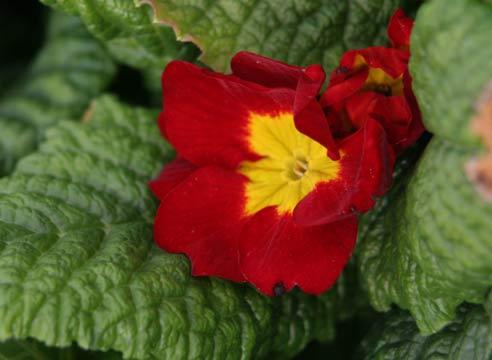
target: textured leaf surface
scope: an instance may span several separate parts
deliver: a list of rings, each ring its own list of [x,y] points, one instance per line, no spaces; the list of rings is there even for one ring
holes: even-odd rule
[[[466,145],[477,145],[477,139],[470,131],[469,120],[473,114],[475,104],[486,83],[492,81],[492,48],[489,41],[492,36],[492,4],[477,0],[454,0],[451,6],[449,1],[438,0],[430,2],[421,7],[412,36],[412,55],[410,66],[413,77],[413,84],[424,118],[426,127],[432,132],[454,143]]]
[[[299,65],[306,65],[312,63],[322,63],[330,71],[336,66],[342,53],[348,49],[386,43],[385,31],[388,19],[400,2],[396,0],[349,0],[345,1],[331,0],[274,0],[270,1],[242,0],[134,0],[140,3],[150,4],[154,10],[156,22],[173,25],[179,39],[191,40],[203,50],[202,61],[217,70],[228,71],[230,57],[239,50],[248,50]]]
[[[147,181],[158,173],[163,163],[173,155],[169,146],[161,139],[155,123],[156,112],[125,107],[110,97],[103,97],[92,106],[84,124],[65,122],[48,131],[48,139],[37,152],[23,159],[11,176],[0,180],[0,339],[33,337],[54,346],[68,346],[74,341],[84,348],[121,351],[126,358],[144,359],[177,359],[186,358],[209,359],[234,359],[257,358],[273,353],[283,358],[293,355],[312,339],[327,339],[332,337],[338,295],[334,291],[317,298],[298,293],[275,299],[264,297],[248,286],[209,278],[191,278],[189,264],[184,256],[167,254],[153,245],[152,223],[157,204],[147,188]]]
[[[361,273],[367,284],[373,305],[380,310],[388,310],[392,301],[412,312],[423,332],[436,331],[454,317],[454,308],[463,301],[480,302],[486,290],[492,283],[492,264],[490,257],[492,242],[490,236],[490,218],[492,214],[492,207],[481,200],[464,175],[464,164],[473,152],[458,148],[435,138],[429,145],[408,183],[394,190],[390,196],[389,205],[381,214],[361,243]]]
[[[3,98],[0,103],[0,175],[7,173],[11,170],[19,158],[32,151],[43,137],[46,129],[61,120],[81,115],[92,97],[99,93],[107,84],[113,75],[114,69],[112,62],[102,47],[85,31],[83,26],[77,18],[53,14],[48,31],[47,38],[44,46],[27,72]]]
[[[402,311],[390,313],[385,319],[372,328],[368,337],[363,341],[359,358],[374,360],[426,360],[447,359],[451,360],[474,359],[492,359],[492,321],[481,306],[462,306],[458,312],[457,319],[439,332],[430,336],[421,336],[411,316]]]
[[[435,131],[435,135],[414,171],[408,175],[408,179],[392,190],[383,204],[389,204],[375,213],[376,218],[362,238],[360,252],[360,272],[375,309],[388,311],[392,302],[411,312],[423,334],[435,332],[454,319],[457,306],[462,302],[483,303],[485,294],[492,285],[492,203],[485,200],[469,179],[465,170],[469,161],[480,154],[480,149],[467,140],[473,108],[478,96],[477,91],[461,92],[469,85],[464,85],[459,89],[458,82],[463,84],[482,78],[482,86],[490,74],[486,67],[472,70],[466,62],[478,64],[474,57],[488,56],[489,49],[482,50],[481,33],[486,27],[482,22],[492,25],[492,18],[483,18],[474,6],[480,6],[485,14],[490,9],[482,3],[472,0],[459,0],[453,3],[453,10],[445,11],[450,5],[444,0],[434,0],[423,5],[417,17],[412,46],[416,59],[411,59],[415,90],[425,115],[424,122]],[[456,34],[464,32],[467,37],[466,46],[454,48],[452,56],[442,52],[445,43],[454,46]],[[450,65],[455,71],[454,75],[447,72]],[[463,113],[464,104],[468,104],[468,111]],[[462,10],[455,13],[455,7]],[[463,67],[456,65],[463,61]],[[449,93],[452,88],[456,93]]]
[[[40,0],[45,4],[81,17],[90,32],[100,40],[104,42],[111,53],[118,61],[137,68],[147,70],[151,68],[161,71],[171,59],[182,59],[191,60],[195,59],[199,52],[193,44],[178,42],[170,27],[153,24],[149,8],[137,6],[132,0],[109,1],[105,0]]]

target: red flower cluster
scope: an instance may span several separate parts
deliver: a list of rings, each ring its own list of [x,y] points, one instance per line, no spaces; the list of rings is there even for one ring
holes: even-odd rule
[[[169,63],[163,75],[164,109],[159,118],[159,125],[164,136],[176,149],[178,157],[149,185],[161,202],[155,221],[155,240],[166,251],[187,254],[191,260],[193,275],[216,276],[240,282],[249,282],[268,295],[278,294],[298,286],[308,293],[318,294],[329,288],[336,280],[351,255],[357,236],[357,214],[372,209],[375,197],[381,196],[391,184],[395,148],[400,149],[414,141],[421,126],[417,108],[411,95],[410,78],[406,69],[408,58],[408,36],[412,24],[398,12],[390,24],[390,36],[397,49],[372,48],[346,53],[340,68],[333,74],[329,87],[320,99],[318,95],[326,75],[320,66],[296,67],[247,52],[240,52],[231,60],[232,75],[222,75],[179,60]],[[358,105],[363,100],[365,109]]]
[[[413,24],[412,20],[406,17],[401,9],[393,15],[388,28],[388,35],[393,45],[391,48],[381,47],[372,47],[360,50],[354,50],[346,52],[340,61],[340,65],[333,73],[327,90],[322,96],[321,102],[334,135],[338,137],[345,137],[358,129],[370,118],[377,120],[384,127],[391,145],[399,152],[415,142],[420,136],[424,130],[419,109],[411,88],[411,77],[408,70],[410,34]]]

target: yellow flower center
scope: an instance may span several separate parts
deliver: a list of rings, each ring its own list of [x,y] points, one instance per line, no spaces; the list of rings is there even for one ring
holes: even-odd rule
[[[244,162],[240,164],[239,171],[249,179],[246,189],[246,203],[245,210],[247,214],[251,215],[266,207],[276,206],[279,213],[291,213],[297,204],[321,182],[327,182],[337,178],[340,171],[340,162],[331,160],[326,154],[326,148],[322,146],[296,129],[292,113],[282,113],[271,115],[263,115],[251,112],[249,122],[249,135],[248,139],[251,149],[263,158],[254,162]]]
[[[378,68],[369,67],[368,76],[362,90],[367,91],[372,91],[377,92],[386,96],[399,96],[403,95],[403,77],[402,75],[396,78],[394,78],[383,70]],[[357,68],[364,67],[368,66],[365,60],[362,56],[358,54],[355,59],[354,67]]]

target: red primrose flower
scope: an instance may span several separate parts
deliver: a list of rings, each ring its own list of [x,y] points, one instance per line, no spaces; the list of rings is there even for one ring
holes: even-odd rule
[[[329,85],[322,97],[321,101],[335,137],[345,137],[360,128],[369,118],[377,120],[384,128],[388,136],[388,140],[396,152],[400,152],[415,142],[420,136],[424,130],[419,109],[411,87],[411,77],[408,70],[410,33],[414,22],[405,16],[402,10],[397,10],[393,16],[388,27],[388,34],[394,47],[390,48],[382,47],[372,47],[364,49],[347,51],[343,56],[337,69],[332,73]]]
[[[159,121],[161,132],[176,150],[177,156],[149,186],[161,201],[155,220],[154,232],[157,244],[168,252],[187,254],[191,261],[193,276],[215,276],[238,282],[249,282],[266,295],[278,295],[297,286],[308,293],[320,294],[333,285],[350,257],[356,242],[358,214],[370,210],[391,184],[395,154],[410,146],[424,131],[417,103],[411,89],[411,78],[408,71],[410,34],[413,22],[398,9],[387,28],[393,48],[376,47],[348,51],[331,77],[327,90],[319,97],[319,93],[326,75],[320,65],[298,67],[247,52],[239,52],[231,61],[232,75],[223,75],[182,61],[173,61],[167,67],[162,78],[164,102]]]
[[[216,276],[240,282],[249,282],[269,296],[298,286],[308,293],[320,294],[334,283],[351,255],[357,236],[357,214],[373,207],[375,197],[381,196],[391,184],[393,157],[384,129],[377,121],[370,119],[350,136],[334,142],[317,96],[325,77],[321,66],[296,67],[250,53],[240,52],[232,60],[233,75],[219,74],[185,62],[175,61],[168,65],[162,77],[164,106],[158,122],[162,132],[177,151],[178,158],[166,167],[150,186],[161,202],[155,221],[155,237],[158,245],[169,252],[186,254],[191,260],[193,275]]]

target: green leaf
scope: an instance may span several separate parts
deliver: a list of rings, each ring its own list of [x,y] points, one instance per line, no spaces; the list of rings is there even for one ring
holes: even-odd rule
[[[10,340],[0,344],[0,360],[70,360],[74,360],[74,351],[70,348],[59,349],[47,347],[40,343],[32,340]]]
[[[427,333],[436,331],[454,318],[454,309],[463,301],[482,302],[484,293],[492,283],[492,264],[490,257],[492,249],[492,240],[489,235],[492,206],[482,201],[464,175],[464,164],[472,153],[468,150],[455,147],[434,137],[415,171],[409,177],[409,181],[393,191],[390,195],[388,205],[361,242],[360,271],[368,289],[372,303],[376,309],[386,311],[393,302],[412,313],[422,331]]]
[[[0,344],[0,360],[88,360],[121,360],[122,356],[118,353],[114,352],[95,352],[82,350],[74,346],[66,348],[57,348],[49,347],[37,341],[30,339],[25,340],[9,340]]]
[[[0,180],[0,339],[33,337],[50,345],[63,347],[75,342],[87,349],[121,351],[125,358],[144,359],[231,359],[260,358],[272,354],[284,358],[292,356],[313,339],[326,340],[332,338],[338,303],[336,290],[316,298],[297,292],[278,298],[267,298],[250,287],[212,278],[191,278],[188,260],[182,255],[167,254],[153,245],[152,226],[156,203],[146,184],[173,155],[171,149],[161,138],[155,122],[157,112],[123,106],[110,96],[95,101],[83,123],[64,122],[48,131],[47,140],[37,152],[21,160],[16,170],[10,177]]]
[[[191,43],[178,42],[171,28],[152,23],[151,11],[146,7],[139,7],[132,0],[122,1],[90,0],[40,0],[45,4],[81,17],[87,28],[95,37],[104,42],[110,52],[118,61],[136,68],[147,70],[151,68],[162,71],[169,60],[178,59],[194,60],[200,51]]]
[[[44,7],[37,1],[21,2],[4,2],[0,7],[0,24],[2,24],[2,35],[0,38],[0,48],[3,49],[0,59],[0,97],[4,92],[13,82],[17,77],[25,71],[29,63],[39,48],[42,42],[43,29],[45,24]]]
[[[99,93],[108,83],[114,72],[114,66],[103,48],[85,31],[83,26],[77,18],[53,14],[51,19],[45,44],[30,67],[3,98],[0,103],[0,175],[10,172],[18,159],[34,150],[48,128],[63,119],[81,116],[91,98]]]
[[[360,273],[373,306],[380,311],[388,311],[392,303],[410,311],[422,333],[434,333],[454,319],[457,306],[463,302],[483,303],[487,292],[492,285],[492,222],[492,203],[484,197],[466,169],[483,152],[476,146],[478,137],[472,138],[471,119],[475,117],[474,106],[485,83],[492,73],[492,66],[476,66],[488,62],[490,50],[483,41],[483,32],[492,34],[492,18],[481,15],[492,14],[490,7],[474,0],[456,0],[451,8],[446,0],[434,0],[423,5],[418,15],[412,39],[413,54],[411,59],[414,88],[425,117],[425,122],[435,135],[415,169],[408,174],[406,180],[393,189],[384,202],[387,206],[376,211],[375,219],[360,239]],[[466,41],[459,39],[466,34]]]
[[[454,360],[469,359],[492,359],[492,321],[481,306],[462,306],[458,312],[457,319],[439,332],[430,336],[424,336],[420,335],[412,317],[403,311],[393,312],[371,329],[367,338],[363,341],[358,358],[370,360],[423,360],[446,359]]]
[[[407,149],[397,157],[393,172],[393,183],[389,192],[379,199],[378,200],[375,207],[371,211],[360,216],[359,221],[358,238],[363,239],[367,236],[367,232],[371,231],[372,227],[377,226],[376,223],[380,221],[380,216],[387,208],[395,194],[404,191],[404,187],[406,184],[407,178],[411,173],[422,154],[425,148],[429,142],[431,137],[429,133],[424,133],[417,142]],[[359,252],[359,247],[356,247],[355,255],[358,256]]]
[[[451,6],[448,0],[429,1],[421,7],[412,35],[410,68],[413,78],[413,84],[423,115],[426,127],[432,132],[456,144],[477,146],[477,137],[472,134],[468,120],[473,116],[475,104],[485,85],[492,80],[492,48],[489,41],[492,36],[492,6],[481,1],[473,0],[456,0]]]
[[[414,17],[418,9],[422,4],[425,0],[402,0],[400,1],[402,9],[404,10],[407,15]]]
[[[135,0],[139,3],[152,5],[155,16],[155,22],[173,25],[179,39],[192,41],[198,45],[202,51],[201,60],[217,70],[228,71],[230,58],[239,50],[247,50],[256,52],[295,64],[304,65],[311,63],[321,63],[330,70],[337,66],[340,56],[348,49],[386,43],[386,26],[389,18],[400,2],[396,0],[349,0],[345,1],[333,0],[276,0],[268,1],[246,0]]]

